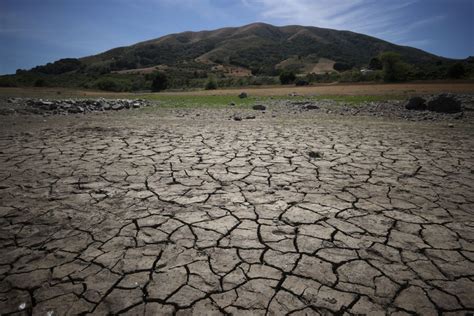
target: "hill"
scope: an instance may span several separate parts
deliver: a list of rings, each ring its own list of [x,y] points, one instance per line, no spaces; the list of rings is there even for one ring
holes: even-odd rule
[[[185,87],[202,86],[202,81],[211,74],[219,78],[228,78],[229,85],[239,82],[252,83],[243,79],[253,75],[261,77],[278,75],[281,71],[286,70],[301,74],[320,74],[338,70],[358,69],[368,66],[371,59],[386,51],[398,52],[405,62],[425,70],[436,65],[442,65],[453,61],[415,48],[397,45],[369,36],[348,31],[341,31],[308,26],[299,26],[295,25],[278,27],[262,23],[256,23],[245,26],[224,28],[211,31],[187,32],[169,35],[125,47],[120,47],[92,56],[77,59],[68,58],[34,68],[28,71],[18,71],[16,77],[2,77],[4,83],[6,79],[15,80],[16,85],[31,84],[33,79],[35,85],[64,85],[123,90],[120,85],[127,85],[126,90],[134,90],[149,87],[150,73],[159,70],[165,72],[170,76],[172,87]],[[114,86],[110,86],[110,82],[102,82],[104,78],[114,78]],[[429,79],[439,76],[441,72],[428,75]],[[257,82],[264,83],[273,80],[267,78]]]
[[[237,66],[249,69],[255,74],[265,74],[269,75],[275,72],[277,65],[290,58],[311,58],[316,65],[318,57],[359,67],[367,65],[371,58],[384,51],[394,51],[401,54],[405,61],[416,64],[433,62],[444,59],[415,48],[399,46],[370,36],[347,31],[340,31],[315,27],[293,26],[278,27],[262,23],[255,23],[249,25],[233,28],[224,28],[212,31],[188,32],[168,35],[160,38],[139,43],[131,46],[116,48],[97,55],[80,59],[85,64],[91,67],[107,67],[112,71],[142,68],[159,65],[166,65],[181,68],[208,68],[202,65],[219,64]]]

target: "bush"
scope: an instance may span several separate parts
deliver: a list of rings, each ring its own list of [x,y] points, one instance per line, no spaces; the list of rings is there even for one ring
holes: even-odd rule
[[[307,80],[299,79],[295,82],[296,87],[297,86],[305,86],[309,85],[309,82]]]
[[[103,79],[99,79],[96,83],[97,88],[101,90],[108,91],[119,92],[124,91],[124,89],[122,85],[117,81],[111,78],[101,78]]]
[[[294,82],[296,78],[296,76],[293,72],[289,72],[285,71],[280,74],[279,78],[282,85],[290,84]]]
[[[340,62],[336,62],[333,66],[333,69],[340,72],[352,69],[352,66],[348,64]]]
[[[103,90],[108,91],[119,92],[130,91],[144,88],[144,80],[140,81],[139,78],[128,77],[121,75],[114,76],[109,76],[100,78],[93,83],[90,87],[94,87]],[[89,86],[87,83],[82,83],[83,87]]]
[[[465,66],[461,63],[458,63],[454,64],[448,68],[447,75],[448,77],[454,79],[458,79],[463,78],[466,74],[466,70]]]
[[[152,91],[160,91],[165,90],[168,86],[168,79],[165,73],[160,72],[156,72],[153,76],[152,83],[151,87]]]
[[[214,90],[218,88],[217,83],[215,79],[213,78],[209,78],[205,85],[205,90]]]
[[[16,87],[17,85],[16,80],[11,76],[3,76],[5,77],[0,76],[0,87]]]
[[[43,79],[37,79],[36,81],[35,79],[34,86],[37,87],[42,87],[46,86],[46,81]]]

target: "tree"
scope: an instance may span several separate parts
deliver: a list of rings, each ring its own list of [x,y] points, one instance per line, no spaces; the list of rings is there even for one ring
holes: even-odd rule
[[[451,78],[455,79],[459,79],[464,77],[466,73],[466,70],[463,64],[461,63],[456,63],[452,65],[451,65],[448,70],[447,73],[448,77]]]
[[[292,72],[284,71],[280,74],[279,78],[282,85],[289,84],[293,83],[295,81],[296,77],[296,75]]]
[[[160,72],[156,72],[153,76],[152,83],[152,87],[151,85],[152,91],[160,91],[165,90],[168,86],[168,79],[165,73]]]
[[[383,69],[383,65],[379,58],[375,57],[371,59],[369,63],[368,68],[372,70],[381,70]]]
[[[383,75],[384,81],[388,82],[405,81],[407,78],[409,67],[406,63],[402,62],[401,57],[398,53],[392,52],[385,52],[380,54],[379,58],[383,66]]]
[[[206,83],[205,88],[205,90],[213,90],[217,89],[217,84],[216,80],[212,77],[210,77]]]

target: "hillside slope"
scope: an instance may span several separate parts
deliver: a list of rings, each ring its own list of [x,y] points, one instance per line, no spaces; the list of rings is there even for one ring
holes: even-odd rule
[[[415,64],[434,62],[442,58],[415,48],[399,46],[370,36],[347,31],[340,31],[315,27],[295,26],[278,27],[262,23],[256,23],[245,26],[232,28],[224,28],[212,31],[188,32],[173,34],[126,47],[116,48],[100,54],[80,59],[83,63],[90,67],[106,67],[113,71],[148,67],[158,65],[166,65],[187,68],[198,68],[204,64],[212,63],[245,67],[254,71],[264,73],[271,73],[279,63],[293,57],[302,58],[310,56],[341,62],[360,67],[368,64],[371,58],[384,51],[394,51],[400,53],[405,61]]]

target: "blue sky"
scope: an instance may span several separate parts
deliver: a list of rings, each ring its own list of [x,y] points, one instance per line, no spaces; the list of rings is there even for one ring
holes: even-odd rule
[[[25,69],[66,57],[81,57],[94,54],[119,46],[123,46],[177,32],[207,30],[228,26],[238,26],[256,22],[264,22],[276,25],[301,24],[353,31],[370,35],[402,45],[413,46],[441,56],[456,58],[465,58],[474,54],[474,0],[0,0],[0,74],[13,73],[19,68]]]

